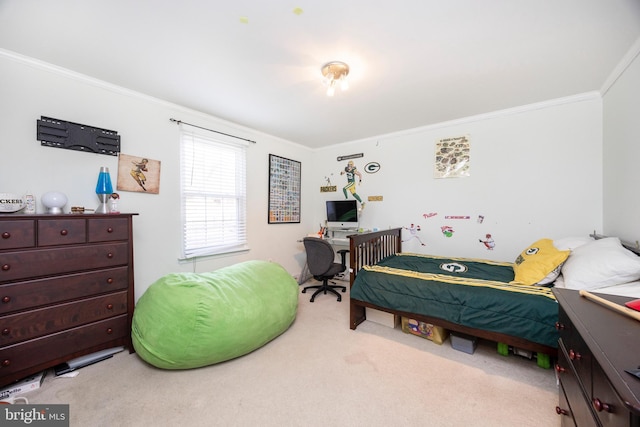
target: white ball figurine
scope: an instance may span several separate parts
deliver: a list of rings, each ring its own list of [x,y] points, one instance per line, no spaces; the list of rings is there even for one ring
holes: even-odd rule
[[[68,200],[66,195],[60,192],[52,191],[53,192],[48,192],[42,195],[41,200],[42,203],[46,209],[46,213],[53,214],[62,214],[64,206],[66,205]]]

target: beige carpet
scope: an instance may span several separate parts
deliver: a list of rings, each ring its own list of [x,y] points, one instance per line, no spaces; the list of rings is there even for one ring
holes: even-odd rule
[[[26,394],[32,404],[69,403],[71,426],[410,426],[560,426],[560,418],[555,412],[558,393],[554,370],[538,368],[535,362],[518,356],[503,357],[496,353],[495,344],[481,341],[474,355],[451,349],[450,340],[441,345],[370,321],[365,322],[354,332],[348,328],[348,307],[347,293],[340,304],[330,295],[318,296],[314,303],[308,302],[309,294],[301,294],[297,319],[288,331],[265,346],[246,356],[216,365],[190,371],[163,371],[147,365],[134,354],[123,352],[105,361],[81,369],[75,378],[47,376],[42,388]],[[253,325],[237,324],[238,332]]]

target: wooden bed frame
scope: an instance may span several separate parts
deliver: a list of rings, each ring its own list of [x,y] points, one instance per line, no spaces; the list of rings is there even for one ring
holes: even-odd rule
[[[350,329],[355,330],[359,324],[366,320],[366,308],[378,310],[428,323],[442,327],[450,331],[462,333],[508,345],[516,348],[557,357],[557,349],[521,338],[494,332],[477,329],[454,323],[435,317],[399,311],[382,307],[362,301],[350,298]],[[352,286],[359,270],[365,265],[373,265],[390,255],[401,252],[401,227],[387,230],[350,235],[350,286]]]

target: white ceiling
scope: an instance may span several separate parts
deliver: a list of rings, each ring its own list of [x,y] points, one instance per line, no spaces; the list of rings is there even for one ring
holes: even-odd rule
[[[314,148],[335,144],[587,92],[598,91],[640,36],[640,0],[400,0],[392,3],[375,0],[173,0],[0,0],[0,48],[28,56]],[[350,89],[328,98],[321,83],[320,66],[332,60],[346,61],[351,66]]]

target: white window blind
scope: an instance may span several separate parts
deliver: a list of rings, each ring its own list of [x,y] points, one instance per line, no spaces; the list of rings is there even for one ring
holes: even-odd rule
[[[181,132],[181,191],[183,242],[183,258],[189,258],[233,252],[247,248],[246,223],[246,144],[224,141],[183,130]]]

